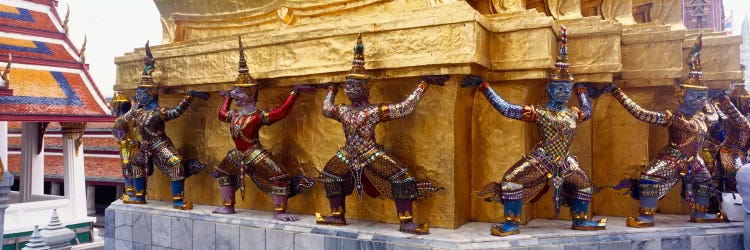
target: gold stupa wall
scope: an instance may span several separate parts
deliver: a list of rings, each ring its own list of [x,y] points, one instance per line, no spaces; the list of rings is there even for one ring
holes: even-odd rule
[[[508,0],[486,1],[423,0],[267,0],[263,1],[233,0],[225,3],[194,1],[156,0],[164,29],[164,45],[152,47],[158,65],[154,77],[164,86],[160,99],[161,106],[174,106],[187,88],[212,92],[229,89],[237,73],[237,35],[242,36],[251,74],[262,83],[258,107],[269,108],[281,103],[293,84],[340,82],[351,66],[352,50],[357,34],[362,32],[368,71],[373,77],[371,102],[398,102],[407,96],[423,75],[448,74],[451,78],[444,87],[431,86],[411,116],[379,125],[376,139],[416,176],[429,177],[447,189],[416,203],[417,221],[429,221],[433,226],[455,228],[471,220],[500,221],[503,205],[484,202],[473,195],[486,183],[497,180],[533,145],[536,135],[534,125],[502,117],[476,89],[461,89],[460,82],[467,74],[482,74],[502,96],[514,103],[544,104],[546,76],[558,53],[559,24],[568,26],[571,69],[578,82],[616,83],[644,107],[657,110],[674,109],[673,82],[687,74],[684,59],[698,32],[684,30],[679,0],[651,1],[643,0],[605,1]],[[609,94],[594,100],[594,117],[579,126],[572,150],[597,186],[605,187],[638,175],[640,169],[666,142],[666,130],[634,120]],[[345,141],[340,124],[321,115],[323,91],[313,94],[302,94],[288,118],[261,130],[261,141],[291,173],[299,171],[314,177]],[[215,118],[222,99],[214,93],[208,101],[197,100],[183,117],[167,123],[167,133],[186,158],[197,158],[214,167],[232,147],[228,126]],[[738,54],[741,38],[705,30],[704,35],[704,77],[712,87],[728,87],[730,82],[741,78]],[[355,195],[348,198],[348,217],[377,221],[397,222],[393,201],[366,197],[360,204]],[[638,202],[606,187],[593,196],[593,215],[635,215]],[[144,53],[141,48],[117,58],[117,89],[132,94],[138,80]],[[207,170],[186,181],[186,197],[195,203],[217,205],[221,202],[217,185]],[[316,186],[312,191],[290,199],[289,212],[309,214],[329,211],[322,186]],[[238,208],[272,210],[271,198],[261,192],[248,180],[245,200],[238,198]],[[524,220],[554,217],[549,192],[533,204],[524,205]],[[168,178],[157,172],[149,182],[149,199],[170,200]],[[660,212],[687,213],[685,203],[679,199],[679,189],[675,189],[660,204]],[[642,11],[644,4],[650,4],[647,19]],[[336,102],[347,102],[342,93]],[[566,219],[567,208],[560,214]]]

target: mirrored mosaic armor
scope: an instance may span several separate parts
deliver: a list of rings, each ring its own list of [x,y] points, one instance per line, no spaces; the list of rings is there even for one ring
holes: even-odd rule
[[[346,77],[347,95],[353,104],[334,104],[337,86],[330,86],[323,102],[322,112],[325,117],[341,122],[347,141],[326,164],[320,178],[330,202],[332,212],[331,216],[323,216],[317,212],[317,224],[346,225],[344,197],[355,191],[361,202],[363,190],[370,196],[375,197],[383,195],[395,200],[400,223],[400,231],[415,234],[429,234],[429,224],[417,224],[413,222],[412,201],[443,189],[426,179],[418,179],[410,175],[408,169],[389,154],[376,142],[375,127],[379,123],[405,117],[413,111],[428,86],[426,81],[421,82],[407,98],[399,103],[374,105],[369,103],[368,98],[369,93],[365,85],[370,77],[365,74],[364,61],[364,47],[360,36],[357,41],[352,69]],[[448,79],[437,77],[425,77],[427,81],[435,80],[439,84]]]
[[[663,197],[677,182],[681,177],[685,185],[683,196],[688,200],[688,204],[693,210],[690,221],[702,223],[723,221],[724,215],[708,213],[709,205],[709,197],[714,193],[714,187],[711,175],[701,155],[703,148],[709,139],[707,117],[703,110],[708,94],[708,89],[703,83],[700,60],[700,54],[702,47],[701,35],[698,40],[689,57],[687,63],[690,67],[689,76],[676,87],[677,95],[680,105],[676,112],[667,111],[661,112],[647,110],[641,107],[631,99],[619,88],[614,88],[612,94],[630,114],[642,121],[668,128],[669,142],[643,170],[637,183],[632,183],[634,189],[633,197],[640,200],[640,217],[628,217],[626,224],[631,227],[651,227],[655,225],[653,219],[657,206],[657,200]]]
[[[259,142],[259,132],[262,126],[269,126],[286,117],[290,112],[299,94],[297,88],[293,89],[280,107],[265,110],[255,109],[254,103],[257,96],[257,83],[250,75],[243,52],[242,44],[240,39],[240,52],[239,73],[233,92],[239,92],[239,98],[242,104],[252,109],[252,111],[241,109],[230,109],[234,93],[227,94],[217,116],[219,120],[230,124],[230,130],[235,149],[230,150],[227,155],[212,173],[218,181],[222,194],[222,207],[216,209],[213,213],[234,213],[235,193],[239,188],[244,199],[244,178],[247,174],[253,182],[264,192],[274,197],[274,207],[278,220],[299,220],[293,216],[285,216],[287,204],[287,199],[312,187],[313,182],[301,175],[293,177],[289,177],[286,170],[274,161],[270,152]]]
[[[531,201],[546,187],[549,179],[553,189],[553,202],[557,216],[561,205],[570,205],[573,219],[573,229],[584,230],[603,230],[606,226],[606,219],[595,221],[590,220],[588,213],[593,187],[591,179],[580,167],[576,158],[570,151],[577,124],[588,120],[592,114],[592,108],[588,98],[588,89],[583,85],[576,85],[575,92],[581,107],[567,107],[567,102],[570,97],[573,78],[568,70],[569,64],[567,54],[567,35],[566,28],[561,26],[562,34],[560,46],[560,54],[555,65],[557,69],[552,72],[547,86],[550,99],[545,107],[538,107],[531,105],[519,105],[508,103],[490,87],[489,83],[485,82],[480,78],[475,79],[467,78],[464,85],[473,85],[480,80],[479,89],[497,111],[506,117],[536,124],[539,137],[534,147],[506,172],[500,182],[493,182],[485,186],[477,195],[489,201],[503,202],[505,212],[505,222],[491,226],[491,234],[498,236],[505,236],[519,233],[519,224],[523,201]]]
[[[716,187],[723,192],[738,192],[736,185],[736,174],[740,167],[748,163],[747,158],[747,153],[750,148],[750,123],[745,115],[744,116],[731,100],[734,99],[737,103],[741,103],[740,92],[736,91],[728,98],[722,95],[719,99],[718,105],[725,115],[724,129],[725,127],[726,138],[719,151],[720,167],[720,181]],[[739,85],[734,88],[742,88],[738,91],[744,91],[744,85]]]
[[[120,124],[133,122],[137,135],[139,147],[131,161],[131,168],[136,196],[130,198],[127,203],[145,203],[146,178],[154,165],[170,178],[174,208],[185,210],[192,209],[192,205],[184,200],[184,179],[191,175],[196,174],[205,167],[198,160],[190,160],[184,161],[165,131],[165,122],[178,118],[185,112],[196,96],[202,99],[208,99],[207,93],[191,91],[179,104],[171,108],[158,107],[158,86],[153,80],[151,75],[155,69],[155,62],[147,42],[146,45],[146,56],[144,60],[145,67],[141,76],[141,80],[136,91],[136,99],[139,105],[121,116]]]

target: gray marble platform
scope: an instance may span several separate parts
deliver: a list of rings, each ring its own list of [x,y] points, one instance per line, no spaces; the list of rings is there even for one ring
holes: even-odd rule
[[[349,220],[350,225],[344,227],[316,225],[312,215],[299,215],[301,220],[297,222],[282,222],[273,220],[271,211],[240,210],[234,215],[216,215],[211,213],[213,207],[198,205],[191,211],[174,210],[168,202],[151,201],[148,205],[126,205],[116,200],[105,212],[105,249],[262,249],[275,250],[330,249],[383,249],[387,250],[438,249],[633,249],[718,249],[727,250],[742,249],[742,234],[743,226],[742,222],[706,224],[687,223],[688,216],[657,214],[657,227],[640,229],[626,227],[622,217],[610,217],[607,231],[578,231],[570,229],[570,221],[536,219],[521,228],[521,234],[504,237],[494,237],[489,234],[490,223],[474,222],[468,223],[455,230],[433,228],[430,235],[418,236],[397,232],[398,225],[355,220]]]

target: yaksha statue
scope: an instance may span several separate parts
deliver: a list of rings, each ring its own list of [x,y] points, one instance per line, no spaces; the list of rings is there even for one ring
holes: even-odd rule
[[[395,201],[400,225],[400,231],[413,234],[429,234],[429,224],[416,224],[413,220],[412,201],[442,189],[425,179],[416,179],[408,174],[408,170],[385,151],[375,140],[375,126],[379,123],[401,118],[412,112],[429,84],[441,85],[447,80],[447,76],[432,76],[424,77],[412,94],[400,103],[375,105],[369,102],[369,92],[367,84],[370,77],[366,74],[364,66],[364,47],[360,36],[354,49],[353,67],[346,77],[345,93],[352,104],[333,104],[338,90],[336,85],[330,84],[323,103],[322,112],[325,117],[339,121],[343,126],[346,142],[328,162],[324,168],[320,179],[324,185],[331,209],[331,215],[325,217],[316,212],[316,223],[321,224],[346,225],[345,210],[345,196],[351,195],[353,188],[361,200],[363,188],[371,196],[376,197],[383,193]]]
[[[298,217],[286,213],[287,199],[308,189],[312,186],[313,182],[301,175],[294,177],[290,177],[285,169],[275,162],[270,153],[259,141],[259,129],[265,125],[271,125],[287,116],[291,110],[300,92],[307,92],[314,93],[316,88],[302,85],[294,87],[282,105],[276,108],[267,110],[261,110],[256,107],[258,91],[258,85],[249,73],[243,50],[241,39],[239,45],[239,74],[232,90],[228,92],[222,92],[224,101],[219,111],[218,120],[230,124],[231,135],[235,145],[235,149],[230,150],[225,158],[211,174],[218,179],[222,200],[222,206],[217,208],[212,212],[223,214],[235,214],[235,193],[239,188],[244,199],[244,175],[248,175],[262,191],[272,196],[276,220],[287,221],[298,221]],[[233,99],[240,109],[229,109]]]
[[[135,192],[132,167],[132,160],[139,148],[138,134],[134,127],[134,119],[126,120],[124,116],[132,107],[131,101],[122,93],[119,93],[111,102],[113,114],[117,117],[112,130],[113,134],[117,141],[119,149],[120,161],[124,182],[125,191],[120,198],[125,203],[130,203],[131,197],[135,197]]]
[[[568,204],[573,219],[572,228],[578,230],[603,230],[606,226],[606,218],[593,222],[588,215],[593,186],[591,179],[580,167],[576,157],[570,153],[570,148],[577,124],[588,120],[592,114],[591,105],[587,97],[589,89],[582,84],[573,86],[573,77],[569,70],[566,27],[561,26],[562,35],[560,45],[560,52],[555,65],[556,69],[551,73],[547,86],[549,98],[545,107],[538,107],[531,105],[518,105],[509,103],[494,91],[488,83],[478,76],[469,76],[461,83],[464,87],[477,86],[493,106],[503,115],[509,118],[535,123],[540,137],[535,146],[504,174],[501,183],[493,182],[487,185],[477,194],[488,201],[503,202],[505,221],[490,227],[491,234],[497,236],[505,236],[519,233],[519,226],[522,210],[522,202],[534,199],[545,187],[548,178],[554,190],[553,201],[557,217],[561,205]],[[566,106],[575,89],[581,108]],[[592,91],[597,90],[591,86]]]
[[[708,90],[702,79],[700,56],[702,46],[701,35],[687,61],[690,68],[688,77],[676,86],[676,93],[680,104],[677,110],[673,113],[669,111],[660,112],[645,110],[628,97],[621,89],[610,83],[603,91],[611,91],[613,96],[619,101],[628,112],[641,121],[667,127],[669,135],[669,142],[643,170],[637,183],[632,184],[634,188],[633,197],[640,200],[640,217],[629,217],[626,222],[627,226],[634,227],[654,227],[654,217],[657,207],[657,200],[663,197],[677,182],[681,175],[684,175],[685,191],[685,196],[692,210],[690,221],[700,223],[720,222],[724,220],[724,215],[720,213],[716,214],[707,213],[709,198],[714,191],[711,176],[700,154],[702,147],[707,140],[708,129],[706,121],[706,115],[701,111],[706,103],[708,96]]]
[[[145,192],[146,179],[154,165],[170,178],[173,200],[173,208],[184,210],[192,209],[192,205],[184,200],[184,179],[191,175],[196,173],[203,169],[204,165],[196,160],[188,160],[184,162],[182,157],[177,151],[170,139],[165,132],[165,123],[182,115],[196,97],[206,100],[209,94],[191,90],[178,105],[172,108],[161,108],[158,103],[158,86],[153,80],[151,75],[155,69],[155,62],[147,42],[145,49],[147,54],[144,60],[145,66],[141,76],[141,80],[137,88],[135,97],[137,104],[127,113],[122,116],[122,122],[134,121],[139,141],[139,149],[136,153],[131,163],[134,191],[134,196],[129,198],[126,203],[142,204],[146,203]],[[117,140],[123,140],[123,136]]]
[[[747,153],[750,148],[750,123],[746,117],[750,112],[750,96],[744,84],[737,84],[734,88],[729,97],[722,94],[718,96],[718,106],[725,115],[723,125],[726,137],[719,151],[719,161],[718,176],[719,182],[717,188],[723,192],[738,192],[736,185],[736,174],[740,167],[748,163],[747,157]]]

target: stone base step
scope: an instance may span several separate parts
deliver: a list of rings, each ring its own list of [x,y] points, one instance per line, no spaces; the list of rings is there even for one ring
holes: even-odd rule
[[[105,212],[105,249],[268,249],[486,249],[508,248],[513,249],[720,249],[724,250],[743,249],[742,238],[743,222],[702,224],[688,223],[688,216],[663,214],[657,214],[655,228],[630,228],[625,226],[625,217],[610,217],[606,231],[578,231],[570,229],[570,221],[537,219],[521,227],[521,234],[504,237],[492,237],[489,232],[490,223],[478,222],[468,223],[455,230],[438,228],[433,228],[430,235],[418,236],[397,232],[398,225],[348,219],[349,226],[334,226],[316,225],[314,215],[299,215],[300,222],[284,222],[273,220],[271,212],[252,210],[240,210],[234,215],[218,215],[210,213],[214,207],[195,204],[195,210],[183,211],[172,209],[170,202],[152,201],[145,205],[126,205],[116,200]]]

